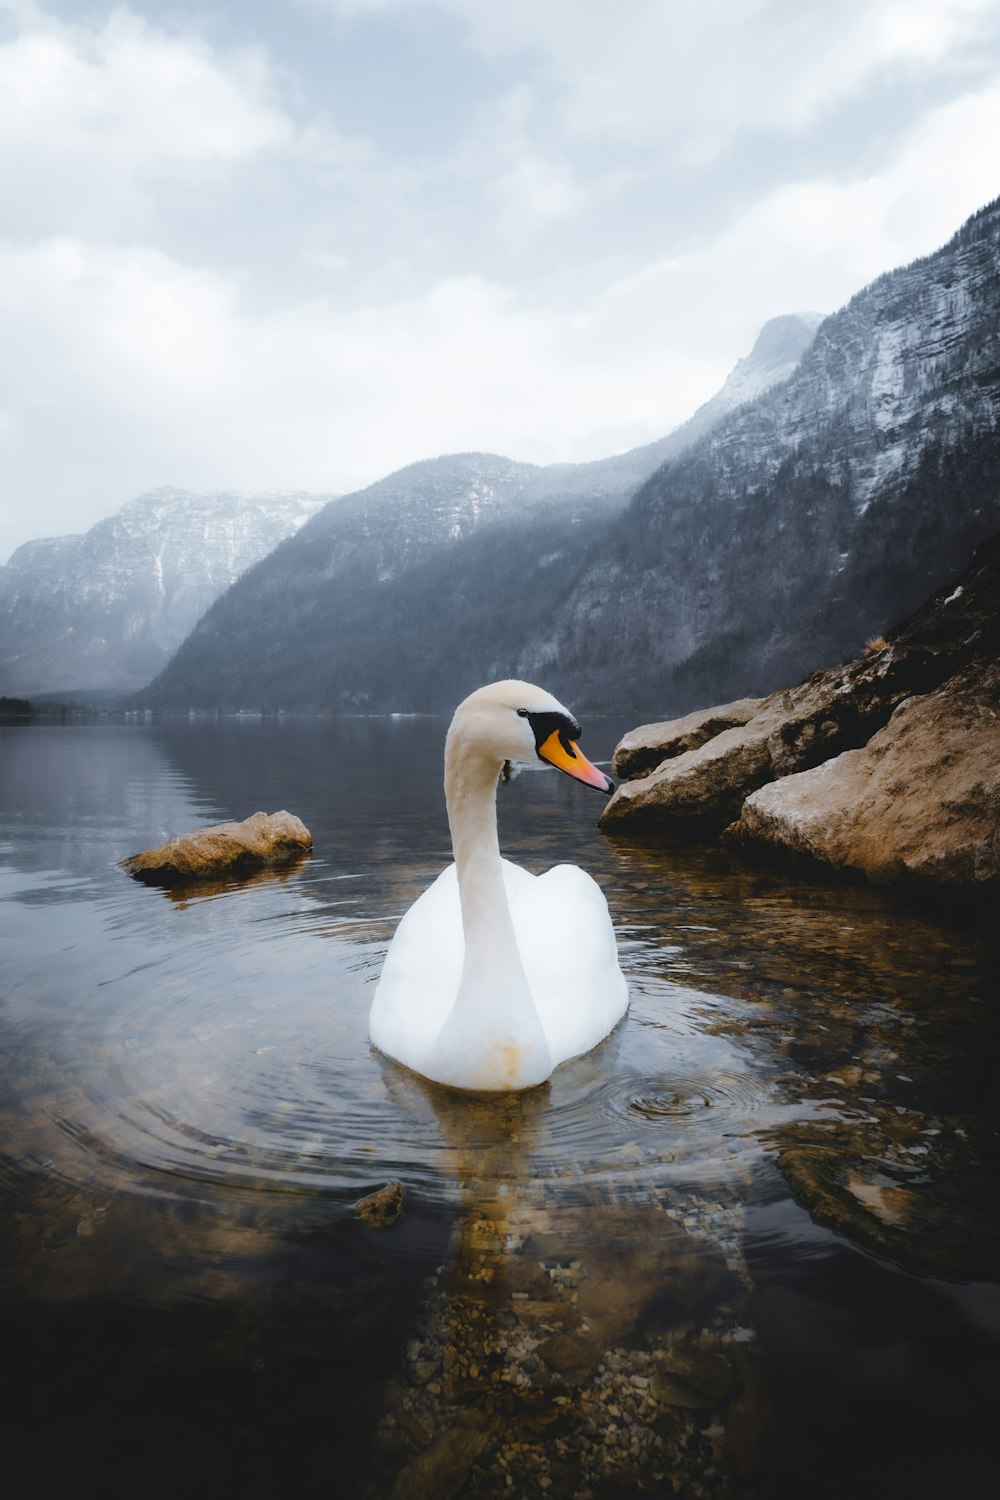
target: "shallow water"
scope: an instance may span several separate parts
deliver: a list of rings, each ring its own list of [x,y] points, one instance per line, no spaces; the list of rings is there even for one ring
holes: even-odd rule
[[[630,1015],[598,1050],[559,1069],[547,1087],[509,1100],[468,1100],[429,1085],[370,1050],[365,1029],[373,986],[396,919],[449,858],[441,781],[441,721],[357,719],[11,726],[0,730],[0,1066],[2,1302],[16,1425],[51,1478],[175,1475],[189,1492],[231,1484],[261,1495],[297,1487],[318,1463],[344,1495],[916,1495],[958,1488],[989,1452],[1000,1314],[997,1200],[998,953],[995,933],[871,890],[795,880],[706,850],[607,841],[595,826],[599,798],[555,773],[526,772],[499,791],[503,851],[535,871],[561,859],[584,865],[607,891],[631,991]],[[133,884],[115,862],[175,832],[285,806],[313,830],[315,853],[289,871],[173,895]],[[393,1178],[405,1187],[402,1215],[382,1231],[357,1219],[352,1205]],[[594,724],[584,742],[593,758],[608,757],[620,725]]]

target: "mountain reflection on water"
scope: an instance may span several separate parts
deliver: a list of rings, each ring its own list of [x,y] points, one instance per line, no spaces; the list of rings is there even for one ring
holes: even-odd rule
[[[365,1031],[373,984],[397,918],[449,858],[441,776],[442,721],[352,719],[5,727],[0,732],[2,1304],[14,1429],[45,1478],[290,1494],[319,1471],[341,1496],[914,1495],[961,1490],[989,1456],[999,1320],[997,1200],[998,955],[995,935],[915,910],[890,893],[801,881],[740,865],[714,851],[608,842],[594,827],[599,800],[555,773],[525,773],[499,792],[504,853],[536,870],[563,859],[584,865],[606,889],[631,989],[631,1012],[605,1043],[526,1096],[473,1100],[433,1087],[370,1050]],[[313,856],[290,870],[169,894],[129,882],[115,861],[174,832],[283,806],[300,815],[316,838]],[[394,1178],[404,1184],[404,1211],[390,1229],[375,1230],[352,1213],[356,1200]],[[587,752],[606,759],[621,725],[589,725]]]

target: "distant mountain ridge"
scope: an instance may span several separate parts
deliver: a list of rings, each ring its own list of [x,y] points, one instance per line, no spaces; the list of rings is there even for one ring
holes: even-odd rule
[[[1000,530],[1000,211],[999,199],[976,214],[936,253],[879,277],[821,324],[789,376],[746,400],[743,374],[734,371],[725,410],[701,432],[697,413],[630,498],[616,464],[636,466],[636,455],[560,473],[512,465],[497,509],[473,513],[474,468],[507,460],[448,459],[415,466],[325,511],[218,600],[142,700],[160,706],[405,710],[446,708],[483,681],[508,675],[535,679],[581,710],[664,718],[707,703],[761,694],[853,655],[967,566],[976,543]],[[417,518],[430,514],[423,486],[441,481],[463,515],[456,529],[422,533]],[[387,547],[398,559],[381,581],[373,559]],[[397,508],[404,535],[386,540],[379,531]],[[405,554],[406,534],[426,540]],[[364,565],[344,571],[351,554]]]
[[[0,691],[26,693],[86,688],[136,690],[160,669],[208,606],[250,566],[306,521],[328,498],[298,492],[257,494],[228,492],[201,494],[164,486],[133,500],[83,534],[31,541],[18,548],[0,572]]]
[[[245,572],[336,497],[298,493],[193,492],[165,487],[137,498],[83,535],[40,539],[23,544],[0,571],[0,691],[23,693],[136,690],[157,674],[206,610]],[[560,497],[583,511],[571,523],[579,529],[570,546],[556,534],[549,538],[549,560],[578,554],[588,527],[617,510],[663,460],[684,450],[738,400],[787,376],[812,338],[820,315],[804,314],[771,320],[719,393],[680,428],[653,443],[624,454],[586,464],[518,465],[507,459],[452,456],[415,465],[390,478],[347,500],[342,515],[316,527],[299,559],[316,547],[330,553],[323,565],[342,578],[357,566],[365,580],[386,584],[435,548],[466,540],[478,527],[518,516],[535,533]],[[348,702],[374,702],[370,688],[355,682]],[[244,677],[237,651],[233,663],[233,683]],[[316,555],[305,562],[305,575],[315,572]],[[373,571],[365,557],[379,559]]]
[[[217,601],[140,701],[157,707],[302,707],[360,711],[436,707],[452,701],[458,685],[506,675],[526,633],[538,628],[640,484],[667,458],[684,452],[754,388],[766,389],[792,372],[816,332],[818,313],[773,319],[721,391],[679,428],[652,444],[592,463],[536,466],[489,454],[448,455],[415,463],[329,505]]]

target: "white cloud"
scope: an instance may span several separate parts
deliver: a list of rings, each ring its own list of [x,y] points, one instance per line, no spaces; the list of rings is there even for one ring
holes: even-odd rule
[[[191,271],[155,251],[124,251],[63,240],[0,254],[0,317],[4,339],[26,350],[19,390],[44,396],[51,420],[47,434],[30,423],[16,426],[4,441],[6,471],[31,473],[34,455],[24,445],[58,441],[67,491],[73,491],[77,447],[101,437],[109,474],[138,448],[167,466],[147,482],[199,475],[199,483],[342,488],[370,481],[403,463],[441,451],[482,447],[540,459],[606,452],[660,432],[669,424],[670,388],[692,383],[691,361],[654,340],[607,365],[599,338],[584,337],[572,319],[518,308],[504,291],[476,277],[450,278],[409,302],[343,314],[322,299],[260,317],[245,312],[236,283],[215,273]]]
[[[159,170],[164,164],[240,159],[290,142],[291,124],[271,98],[265,61],[259,49],[245,49],[221,59],[192,37],[172,37],[153,29],[128,10],[115,10],[100,27],[67,26],[31,8],[29,25],[0,48],[0,147],[57,155],[64,172],[72,158],[126,165],[143,172]]]
[[[978,0],[730,0],[706,0],[700,8],[635,0],[624,10],[596,0],[443,1],[484,54],[531,57],[516,84],[504,70],[447,151],[391,157],[320,113],[294,123],[275,90],[273,66],[261,50],[223,52],[120,11],[86,24],[53,22],[25,0],[0,0],[24,24],[0,50],[0,185],[13,229],[0,250],[0,458],[8,477],[1,544],[88,524],[143,487],[164,483],[345,489],[436,452],[483,448],[538,461],[593,458],[660,436],[715,390],[767,317],[798,308],[833,309],[876,274],[933,249],[998,190],[989,144],[1000,138],[1000,80],[893,130],[857,169],[833,153],[838,170],[785,182],[763,173],[757,197],[711,234],[673,221],[674,203],[651,199],[642,181],[647,156],[708,162],[747,133],[800,129],[890,69],[924,68],[961,53],[986,14]],[[215,219],[240,221],[216,245],[208,231],[191,253],[167,213],[145,219],[134,201],[178,202],[193,221],[206,207],[184,188],[205,177],[227,189]],[[542,258],[559,307],[523,289],[515,276]],[[642,267],[628,214],[639,209],[657,244]],[[342,13],[398,8],[405,0],[335,0]],[[622,233],[595,252],[586,238],[621,213]],[[257,245],[286,211],[290,236]],[[523,253],[537,233],[547,233],[545,258]],[[55,508],[60,496],[80,513],[64,521]]]
[[[472,191],[481,192],[485,210],[508,243],[519,248],[545,227],[575,218],[591,203],[598,188],[592,175],[585,184],[577,175],[566,155],[540,146],[533,137],[538,110],[532,89],[520,83],[478,109],[468,140],[436,168],[436,176],[462,179]]]
[[[131,238],[163,232],[172,212],[193,225],[210,219],[216,192],[231,202],[256,165],[302,150],[317,154],[320,140],[304,140],[277,100],[265,53],[258,46],[218,52],[196,37],[161,31],[126,9],[116,9],[105,17],[66,24],[32,5],[0,0],[0,14],[15,12],[19,28],[0,44],[0,190],[6,232],[28,240],[52,234]]]
[[[788,184],[766,194],[716,239],[693,252],[655,264],[611,287],[595,304],[587,321],[605,344],[616,336],[624,348],[651,325],[680,354],[729,361],[745,349],[766,317],[798,309],[835,310],[877,275],[940,247],[968,216],[1000,192],[995,164],[981,143],[1000,138],[1000,79],[990,90],[927,114],[881,173],[846,182],[814,180]]]
[[[830,310],[879,272],[934,248],[991,195],[990,167],[972,145],[1000,137],[1000,87],[928,116],[882,175],[844,184],[805,182],[770,193],[699,254],[674,258],[614,283],[585,307],[566,313],[519,305],[513,294],[477,276],[448,278],[410,300],[344,312],[324,297],[261,315],[246,310],[238,278],[182,265],[158,251],[91,245],[63,238],[0,253],[0,335],[5,346],[22,350],[12,421],[0,439],[10,470],[32,471],[31,443],[47,440],[31,423],[33,400],[59,412],[65,486],[72,489],[76,445],[102,441],[109,472],[122,452],[152,453],[162,467],[147,480],[341,489],[369,481],[406,462],[442,451],[484,448],[538,461],[595,457],[659,436],[714,390],[768,316],[804,306]]]
[[[626,144],[653,152],[685,153],[694,163],[750,134],[796,131],[854,96],[892,68],[926,69],[976,42],[996,16],[994,0],[808,0],[703,0],[697,5],[659,0],[631,0],[624,6],[600,0],[432,0],[350,0],[310,0],[314,6],[350,18],[391,12],[446,11],[464,24],[470,44],[490,58],[533,58],[547,70],[564,140],[582,144]]]
[[[301,256],[304,262],[315,267],[326,274],[338,276],[346,274],[351,268],[350,258],[344,254],[328,250],[321,246],[307,245],[301,252]]]

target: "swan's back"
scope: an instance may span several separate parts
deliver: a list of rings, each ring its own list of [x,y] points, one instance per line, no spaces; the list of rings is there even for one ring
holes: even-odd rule
[[[619,967],[616,944],[605,897],[591,877],[574,865],[559,865],[538,877],[503,859],[503,878],[519,952],[531,995],[555,1065],[587,1051],[604,1038],[628,1008],[627,987]],[[451,865],[425,890],[401,920],[386,958],[371,1011],[370,1034],[373,1044],[420,1072],[457,996],[464,955],[460,897],[455,865]]]

